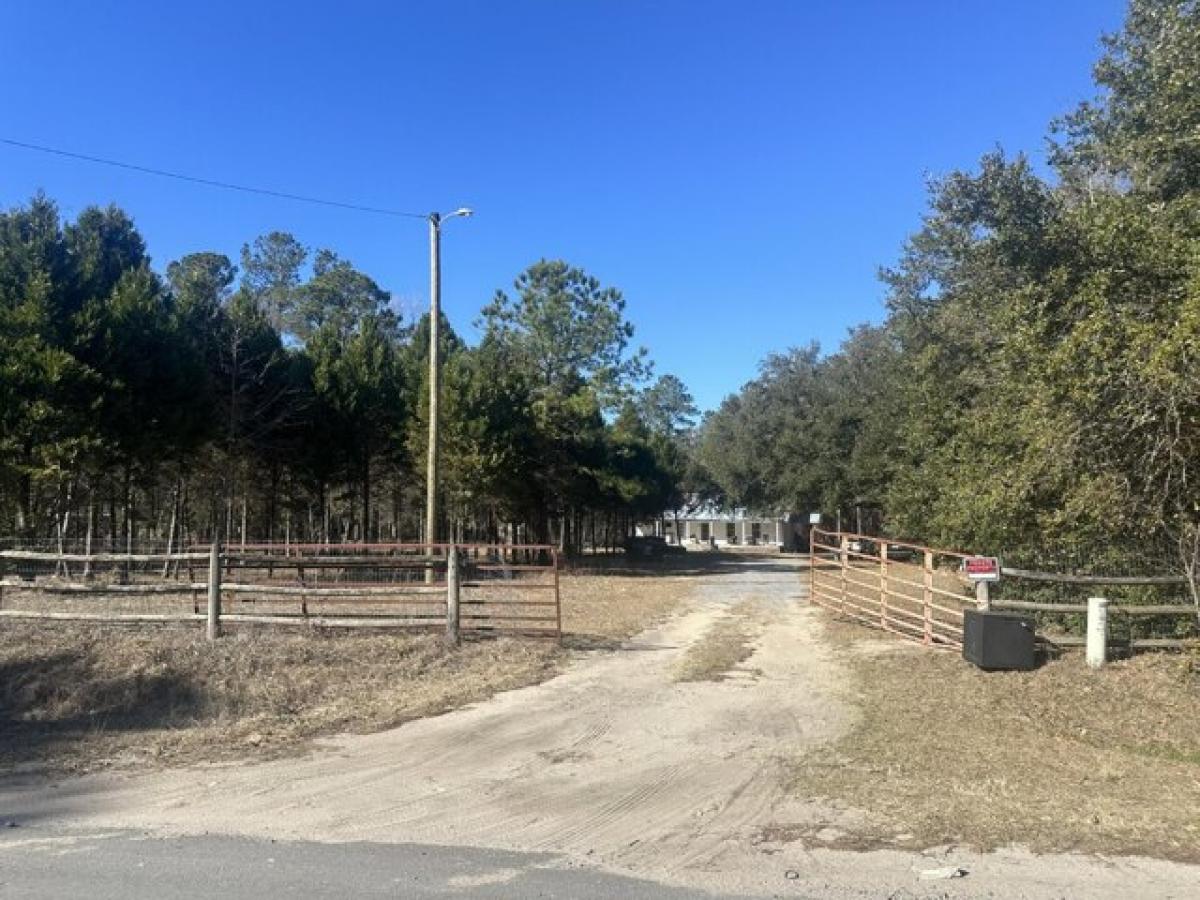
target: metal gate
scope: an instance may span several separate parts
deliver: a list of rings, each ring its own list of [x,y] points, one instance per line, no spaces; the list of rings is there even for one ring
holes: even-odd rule
[[[974,587],[961,571],[966,554],[871,536],[813,528],[810,540],[810,597],[818,605],[859,622],[935,648],[962,649],[963,609],[973,605]]]

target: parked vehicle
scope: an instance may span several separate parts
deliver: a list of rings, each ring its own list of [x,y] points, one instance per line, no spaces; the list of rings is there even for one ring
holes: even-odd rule
[[[658,536],[629,536],[623,541],[622,548],[627,555],[645,558],[657,558],[667,555],[686,553],[685,547],[667,544],[665,538]]]

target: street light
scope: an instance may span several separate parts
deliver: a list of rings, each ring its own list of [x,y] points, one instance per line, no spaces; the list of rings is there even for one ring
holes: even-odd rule
[[[430,385],[429,404],[429,428],[427,462],[426,526],[426,543],[431,545],[437,542],[437,486],[439,435],[440,367],[439,339],[440,323],[440,232],[442,221],[456,217],[468,218],[473,214],[473,210],[462,206],[452,212],[444,214],[433,212],[429,214],[430,234],[431,299],[430,322],[429,381]],[[426,576],[432,576],[431,569]]]

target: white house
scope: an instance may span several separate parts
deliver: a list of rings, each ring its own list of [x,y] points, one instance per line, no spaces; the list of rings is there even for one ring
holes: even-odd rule
[[[788,516],[753,515],[742,509],[726,511],[706,505],[677,519],[667,518],[658,525],[661,534],[672,544],[726,547],[750,546],[783,548],[791,546],[790,536],[793,530]]]

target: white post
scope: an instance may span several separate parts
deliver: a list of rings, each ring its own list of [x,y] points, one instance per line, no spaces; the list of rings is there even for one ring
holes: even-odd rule
[[[923,567],[923,591],[922,596],[923,618],[923,644],[932,645],[933,641],[933,591],[934,553],[927,548],[924,552]]]
[[[990,609],[990,601],[989,582],[981,580],[975,583],[976,599],[976,605],[979,610],[986,611]]]
[[[839,534],[839,566],[840,588],[840,611],[844,613],[845,609],[845,603],[847,592],[847,570],[849,562],[848,548],[849,538]]]
[[[888,579],[888,544],[880,541],[879,545],[880,561],[880,628],[886,631],[888,624],[888,594],[889,590]]]
[[[1102,597],[1093,597],[1088,599],[1086,659],[1087,665],[1092,668],[1099,668],[1105,665],[1107,653],[1107,638],[1108,600]]]

